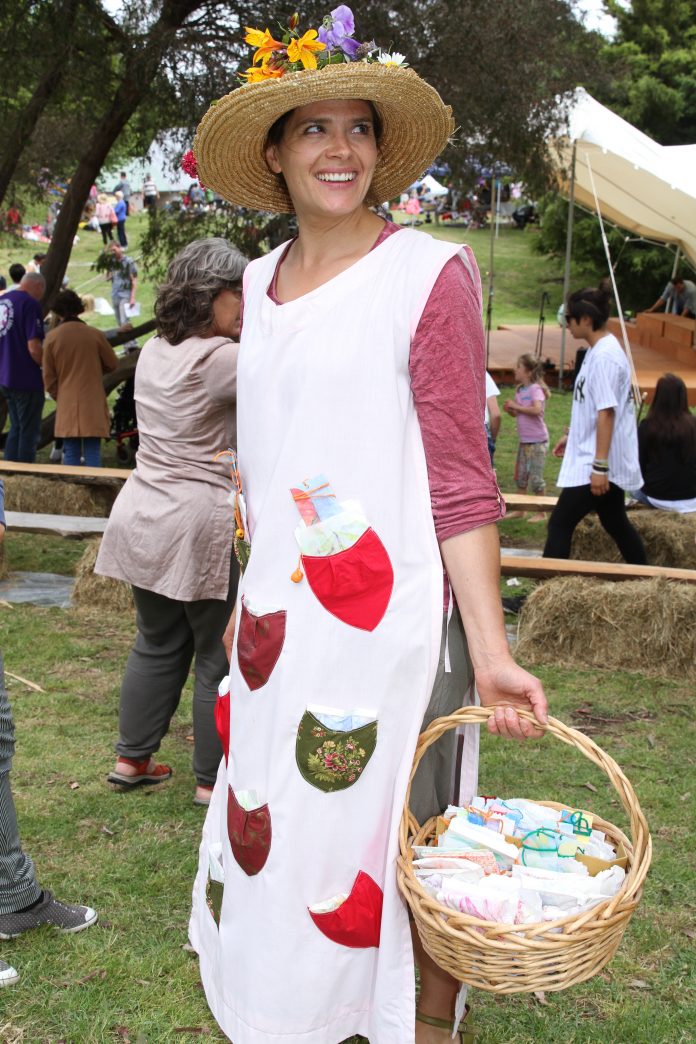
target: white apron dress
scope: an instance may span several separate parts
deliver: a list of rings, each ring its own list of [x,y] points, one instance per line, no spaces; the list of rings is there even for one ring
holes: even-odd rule
[[[278,306],[266,294],[284,246],[249,265],[245,278],[245,312],[238,371],[238,449],[252,554],[240,584],[236,635],[229,677],[229,758],[223,759],[205,823],[189,935],[199,956],[202,980],[212,1012],[234,1044],[337,1044],[353,1034],[364,1034],[372,1044],[412,1044],[414,1037],[414,967],[407,911],[396,885],[397,836],[414,750],[436,672],[442,631],[442,563],[432,518],[425,455],[409,381],[409,344],[439,272],[460,247],[401,229],[337,277],[297,300]],[[326,479],[340,507],[357,500],[369,526],[348,550],[302,557],[300,582],[293,582],[300,548],[294,534],[307,510],[331,511],[315,488]],[[316,496],[311,505],[290,493],[308,489]]]

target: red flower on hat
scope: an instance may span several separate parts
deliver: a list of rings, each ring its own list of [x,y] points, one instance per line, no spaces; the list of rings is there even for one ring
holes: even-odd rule
[[[188,150],[183,156],[181,162],[181,167],[184,172],[194,179],[198,180],[198,176],[197,161],[193,150]]]

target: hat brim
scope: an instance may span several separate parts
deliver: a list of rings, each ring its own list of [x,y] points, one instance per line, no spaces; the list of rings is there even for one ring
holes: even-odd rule
[[[383,127],[378,160],[366,204],[376,205],[399,195],[424,173],[448,142],[455,129],[451,108],[443,103],[438,93],[410,68],[387,66],[377,63],[354,62],[327,66],[321,69],[287,73],[280,78],[245,84],[212,105],[199,125],[193,144],[201,182],[233,204],[270,212],[294,212],[294,207],[282,178],[269,170],[264,153],[268,132],[277,119],[288,111],[317,101],[358,99],[372,102],[379,113]]]

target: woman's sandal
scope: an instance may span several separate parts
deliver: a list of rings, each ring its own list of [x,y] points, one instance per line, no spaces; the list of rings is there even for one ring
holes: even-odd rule
[[[107,775],[107,782],[126,788],[133,788],[144,784],[152,785],[161,783],[171,778],[173,771],[169,766],[162,764],[155,764],[152,770],[148,771],[151,760],[151,756],[141,760],[120,756],[117,763],[123,762],[133,767],[137,771],[131,775],[119,772],[115,769]]]
[[[197,806],[208,807],[212,796],[213,789],[214,789],[213,785],[197,784],[193,804]]]
[[[460,1024],[457,1034],[457,1038],[458,1044],[474,1044],[476,1035],[476,1031],[474,1027],[468,1023],[471,1008],[467,1005],[464,1017]],[[448,1031],[451,1037],[453,1020],[448,1020],[426,1015],[416,1010],[416,1021],[430,1025]]]

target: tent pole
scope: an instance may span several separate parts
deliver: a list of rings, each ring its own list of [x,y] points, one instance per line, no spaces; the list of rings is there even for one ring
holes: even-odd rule
[[[490,244],[488,294],[486,317],[486,367],[488,370],[489,364],[490,342],[490,334],[492,326],[493,303],[494,287],[494,261],[495,227],[494,211],[495,199],[495,181],[493,181],[493,193],[491,201]]]
[[[576,162],[577,142],[573,141],[573,145],[570,182],[565,262],[563,288],[563,304],[564,308],[569,293],[573,230]],[[558,388],[562,390],[565,359],[565,353],[567,330],[567,326],[564,313],[564,319],[561,334],[561,339]]]
[[[671,279],[673,280],[677,274],[678,270],[678,266],[680,257],[680,248],[677,244],[676,248],[674,261],[672,270]]]
[[[495,235],[496,239],[499,238],[500,216],[501,194],[501,183],[499,179],[496,179],[496,203],[495,214],[496,228]]]
[[[630,368],[635,408],[639,408],[642,402],[643,397],[639,386],[630,344],[626,329],[624,316],[615,277],[615,270],[612,262],[610,249],[604,226],[601,210],[596,190],[590,157],[586,154],[586,161],[596,209],[604,249],[615,302],[616,302],[624,349]]]

